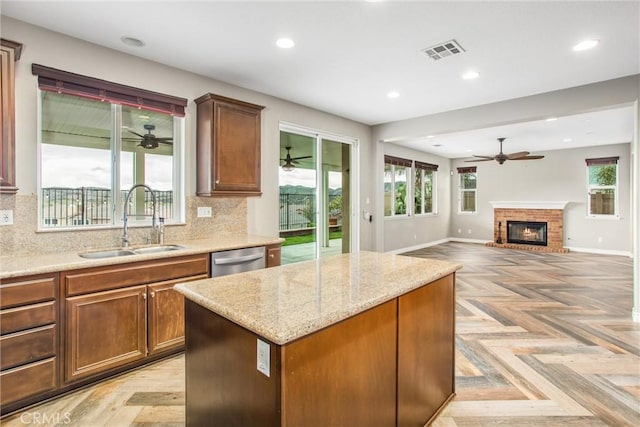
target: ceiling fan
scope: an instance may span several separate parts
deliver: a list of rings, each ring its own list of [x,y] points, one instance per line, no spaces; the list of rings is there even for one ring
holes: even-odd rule
[[[284,147],[287,151],[286,158],[282,159],[279,159],[285,162],[282,166],[282,169],[286,171],[290,171],[294,169],[296,164],[297,164],[297,160],[309,158],[312,158],[312,156],[291,157],[290,152],[291,146]]]
[[[500,144],[500,153],[494,156],[483,156],[475,155],[472,157],[476,157],[479,159],[467,160],[464,162],[475,162],[496,160],[499,164],[503,164],[507,160],[530,160],[541,159],[545,157],[541,155],[529,155],[529,151],[525,151],[509,154],[504,154],[502,146],[503,142],[506,138],[497,138]]]
[[[155,129],[155,125],[151,124],[144,124],[144,128],[148,133],[143,135],[133,131],[129,130],[128,131],[136,135],[142,139],[138,145],[146,149],[154,149],[159,147],[159,143],[168,144],[172,144],[172,137],[157,137],[150,132]]]

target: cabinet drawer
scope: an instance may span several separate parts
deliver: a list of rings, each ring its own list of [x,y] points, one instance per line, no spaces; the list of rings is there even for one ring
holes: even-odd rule
[[[0,368],[3,370],[49,357],[54,356],[55,354],[56,329],[55,325],[51,325],[3,336],[0,339]]]
[[[57,275],[53,276],[35,277],[25,280],[18,279],[10,282],[11,279],[6,280],[0,287],[0,308],[5,308],[51,300],[55,299],[56,291]]]
[[[55,300],[47,302],[9,309],[0,311],[0,334],[6,334],[53,323],[55,323],[56,318],[55,313],[56,305]]]
[[[56,364],[56,358],[50,358],[2,372],[0,375],[0,405],[4,406],[10,403],[18,401],[22,399],[55,389],[57,385]]]
[[[132,263],[115,266],[77,270],[62,274],[67,296],[78,295],[88,293],[175,279],[202,274],[209,274],[209,263],[208,254],[199,255],[144,262]]]

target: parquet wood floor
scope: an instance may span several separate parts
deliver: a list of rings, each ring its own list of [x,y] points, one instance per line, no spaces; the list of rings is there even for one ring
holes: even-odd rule
[[[456,397],[433,424],[434,427],[511,425],[520,426],[640,426],[640,324],[632,322],[632,262],[631,258],[577,253],[561,254],[523,251],[452,242],[411,252],[405,255],[456,261],[465,266],[457,273],[456,354]]]
[[[466,426],[640,426],[640,325],[631,321],[632,299],[632,260],[625,257],[573,253],[565,254],[531,252],[459,243],[448,243],[412,252],[406,255],[457,261],[465,266],[457,274],[456,353],[456,397],[433,423],[433,427]],[[42,422],[43,416],[60,421],[57,425],[85,426],[184,426],[184,357],[180,355],[134,371],[30,409],[3,421],[2,426],[39,425],[56,425]],[[40,422],[34,422],[34,415],[40,415]]]

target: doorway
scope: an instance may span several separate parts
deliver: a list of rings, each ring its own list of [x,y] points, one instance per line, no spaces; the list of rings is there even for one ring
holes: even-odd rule
[[[284,264],[351,252],[356,241],[353,212],[358,212],[353,207],[355,185],[354,180],[356,141],[348,138],[325,134],[307,129],[281,124],[280,131],[279,194],[279,223],[280,237],[284,238],[282,250],[282,263]]]

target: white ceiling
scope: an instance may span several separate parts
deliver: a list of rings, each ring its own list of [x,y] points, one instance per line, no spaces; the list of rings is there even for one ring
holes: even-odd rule
[[[377,124],[531,95],[640,73],[640,2],[636,1],[449,1],[282,1],[278,2],[210,1],[84,1],[2,1],[2,14],[84,40],[271,95],[368,124]],[[554,122],[555,129],[544,122],[436,137],[443,147],[432,147],[434,141],[411,142],[415,147],[447,157],[469,156],[467,141],[474,141],[473,154],[496,154],[498,136],[508,136],[504,152],[546,150],[545,140],[556,142],[569,137],[582,146],[599,135],[598,143],[629,142],[632,126],[623,135],[615,124],[632,124],[631,109],[620,109],[599,120],[599,113]],[[425,48],[454,38],[467,52],[434,62],[420,51]],[[589,51],[575,53],[570,47],[586,38],[600,39],[600,45]],[[285,36],[292,38],[297,45],[288,51],[275,47],[275,39]],[[146,45],[135,49],[120,42],[123,35],[142,39]],[[477,80],[462,80],[461,75],[472,68],[481,74]],[[588,118],[593,133],[587,136],[581,122]],[[393,89],[401,95],[391,100],[385,95]],[[477,141],[486,137],[488,146],[478,146]]]

